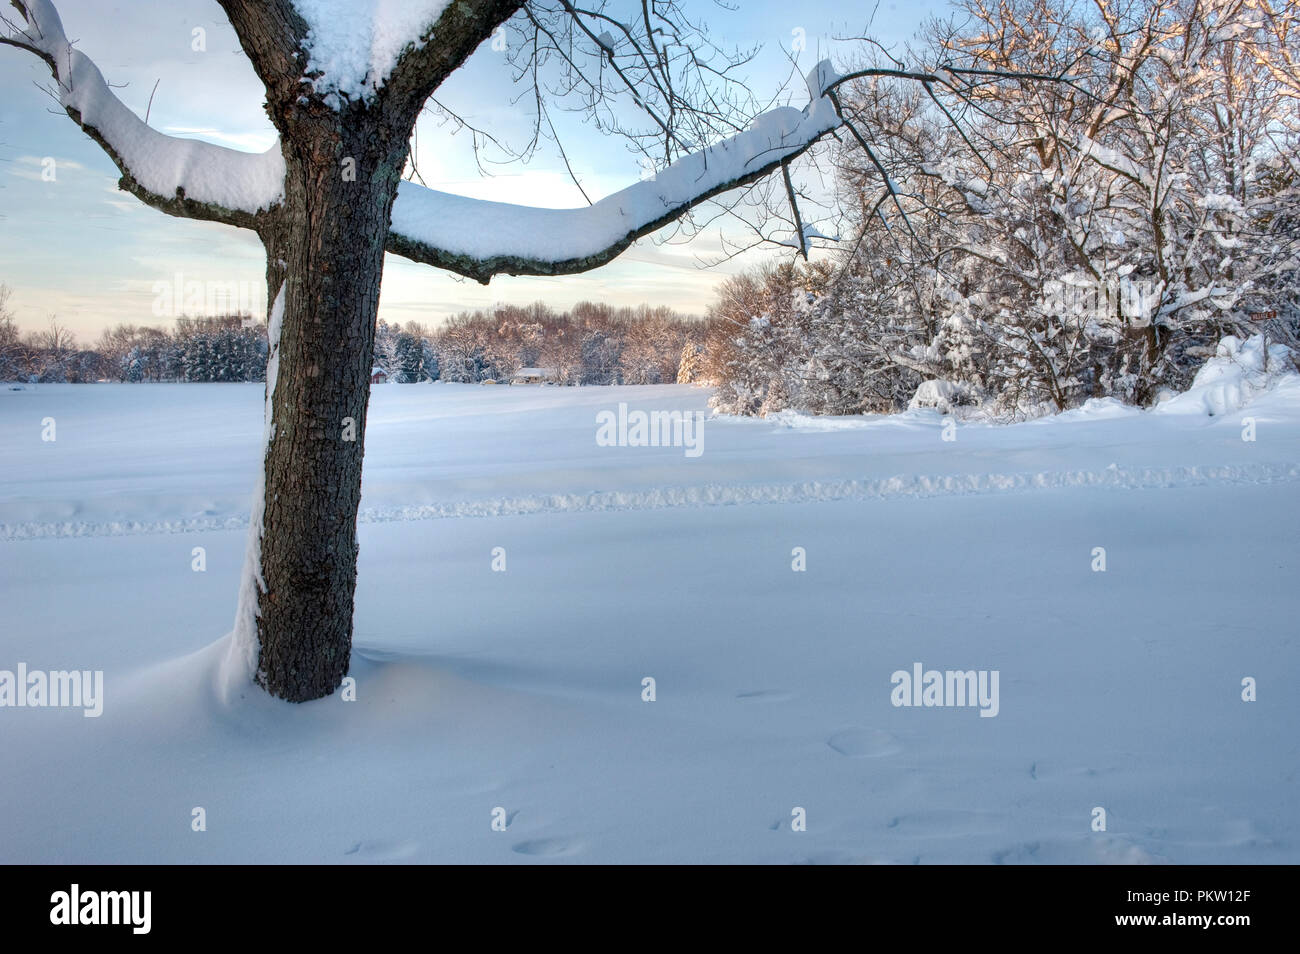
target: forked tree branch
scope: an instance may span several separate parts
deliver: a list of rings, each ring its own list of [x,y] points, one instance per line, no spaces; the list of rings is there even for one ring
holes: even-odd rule
[[[1071,78],[947,66],[931,71],[871,67],[841,76],[824,60],[806,77],[811,102],[802,110],[782,106],[759,114],[749,126],[705,147],[687,145],[677,134],[679,120],[698,118],[695,143],[737,128],[701,77],[706,73],[732,83],[727,70],[744,60],[732,58],[721,71],[691,55],[702,102],[693,108],[674,85],[669,47],[686,48],[685,40],[666,31],[663,11],[641,4],[644,35],[602,13],[562,0],[553,8],[572,28],[567,41],[588,40],[615,77],[609,89],[582,76],[572,55],[523,0],[460,0],[451,4],[398,54],[391,71],[358,101],[355,88],[331,100],[328,81],[310,62],[311,29],[292,0],[219,0],[267,91],[269,114],[287,143],[298,121],[348,122],[351,112],[367,113],[393,134],[409,134],[419,113],[437,89],[483,41],[522,7],[570,69],[589,84],[588,97],[621,86],[656,120],[659,135],[680,148],[679,157],[650,180],[638,182],[585,208],[554,210],[475,200],[401,182],[393,210],[386,250],[486,283],[494,274],[557,275],[587,271],[609,262],[632,244],[720,194],[756,182],[806,152],[824,136],[843,125],[875,166],[910,232],[911,225],[896,188],[866,138],[843,109],[836,90],[854,80],[885,77],[920,83],[933,99],[939,85],[960,98],[979,83],[1028,78],[1069,82]],[[38,55],[54,73],[60,106],[105,151],[122,172],[120,187],[166,213],[258,230],[284,197],[285,162],[279,143],[261,155],[165,135],[149,127],[116,97],[93,62],[70,45],[51,0],[10,0],[23,22],[0,17],[0,42]],[[801,250],[807,255],[806,237],[787,172],[786,183]],[[622,66],[613,46],[628,43],[632,51]],[[595,30],[592,23],[615,27],[621,40]],[[647,100],[656,95],[658,111]]]

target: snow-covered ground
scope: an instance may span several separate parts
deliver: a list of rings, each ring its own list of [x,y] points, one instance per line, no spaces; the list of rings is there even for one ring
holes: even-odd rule
[[[260,385],[47,386],[0,393],[0,670],[105,670],[103,716],[53,708],[0,708],[0,860],[85,862],[742,861],[1295,863],[1300,860],[1297,530],[1300,519],[1300,380],[1290,377],[1263,394],[1195,394],[1145,413],[1102,402],[1055,418],[1008,426],[962,423],[947,439],[937,411],[858,419],[706,420],[698,458],[679,447],[607,447],[596,442],[599,411],[707,410],[708,391],[683,387],[561,389],[436,385],[375,387],[368,426],[354,665],[357,697],[290,706],[251,690],[227,705],[215,690],[223,634],[231,628],[262,426]],[[893,706],[893,673],[922,668],[999,672],[997,717],[970,707]],[[1258,702],[1242,701],[1244,678],[1257,679]],[[193,547],[205,548],[206,571],[193,571]],[[193,809],[204,808],[207,831],[192,831]],[[642,701],[644,678],[655,679],[655,702]]]

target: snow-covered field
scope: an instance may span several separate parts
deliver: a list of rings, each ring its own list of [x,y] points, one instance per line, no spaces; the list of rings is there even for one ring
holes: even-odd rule
[[[435,385],[375,387],[368,427],[352,702],[338,696],[295,707],[251,690],[227,704],[215,676],[232,621],[262,426],[261,385],[44,386],[0,393],[0,670],[104,670],[103,715],[53,708],[0,708],[0,862],[742,861],[1295,863],[1300,861],[1297,528],[1300,516],[1300,380],[1291,377],[1243,407],[1198,393],[1146,413],[1100,403],[1055,418],[1008,426],[960,424],[949,442],[934,410],[876,419],[707,419],[698,458],[679,447],[600,447],[595,416],[606,409],[706,411],[708,391],[683,387],[562,389]],[[997,716],[969,707],[894,706],[891,677],[923,669],[998,671]],[[1242,701],[1245,678],[1257,679],[1258,701]],[[204,547],[206,570],[195,573],[193,548]],[[206,831],[191,830],[195,808],[204,809]]]

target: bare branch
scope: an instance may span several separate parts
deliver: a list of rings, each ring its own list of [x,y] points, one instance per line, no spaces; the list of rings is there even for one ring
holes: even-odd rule
[[[794,188],[789,173],[789,162],[784,162],[781,167],[783,179],[791,210],[798,242],[798,249],[804,260],[808,261],[808,252],[804,228],[800,216]]]

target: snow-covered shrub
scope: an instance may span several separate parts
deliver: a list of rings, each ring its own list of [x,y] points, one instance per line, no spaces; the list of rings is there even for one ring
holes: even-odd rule
[[[1263,334],[1257,334],[1244,341],[1231,334],[1220,341],[1215,354],[1197,373],[1189,390],[1169,399],[1160,405],[1162,410],[1174,413],[1207,414],[1215,417],[1242,409],[1256,394],[1273,387],[1280,378],[1297,375],[1293,352],[1283,344],[1266,345]]]
[[[1250,6],[1185,8],[1142,0],[1112,11],[1122,43],[1097,46],[1088,14],[1051,4],[990,4],[956,0],[970,27],[928,34],[933,62],[1071,77],[1071,82],[993,81],[972,93],[981,108],[962,111],[961,130],[921,87],[879,76],[862,77],[838,91],[856,134],[842,137],[834,151],[839,198],[851,234],[810,306],[785,315],[771,293],[755,307],[725,284],[713,311],[730,320],[731,343],[722,348],[718,409],[755,415],[781,406],[812,414],[846,414],[905,405],[922,381],[939,380],[978,391],[988,414],[1016,418],[1062,411],[1101,397],[1149,407],[1162,392],[1187,390],[1225,335],[1246,339],[1258,332],[1300,351],[1300,89],[1280,83],[1263,35]],[[771,329],[746,326],[754,315],[770,320]],[[1226,102],[1234,103],[1231,124],[1222,119]],[[760,275],[751,291],[770,291]]]
[[[920,379],[903,351],[916,337],[896,320],[893,308],[879,306],[889,293],[885,286],[853,269],[836,269],[831,262],[815,262],[809,265],[785,265],[734,277],[723,284],[717,303],[710,309],[711,327],[706,346],[711,375],[718,385],[712,406],[725,413],[763,416],[789,409],[828,416],[903,409]]]
[[[954,382],[937,379],[922,381],[908,405],[909,409],[928,408],[935,409],[945,414],[951,414],[956,408],[977,406],[980,402],[979,395],[976,389],[970,385],[960,382]]]

